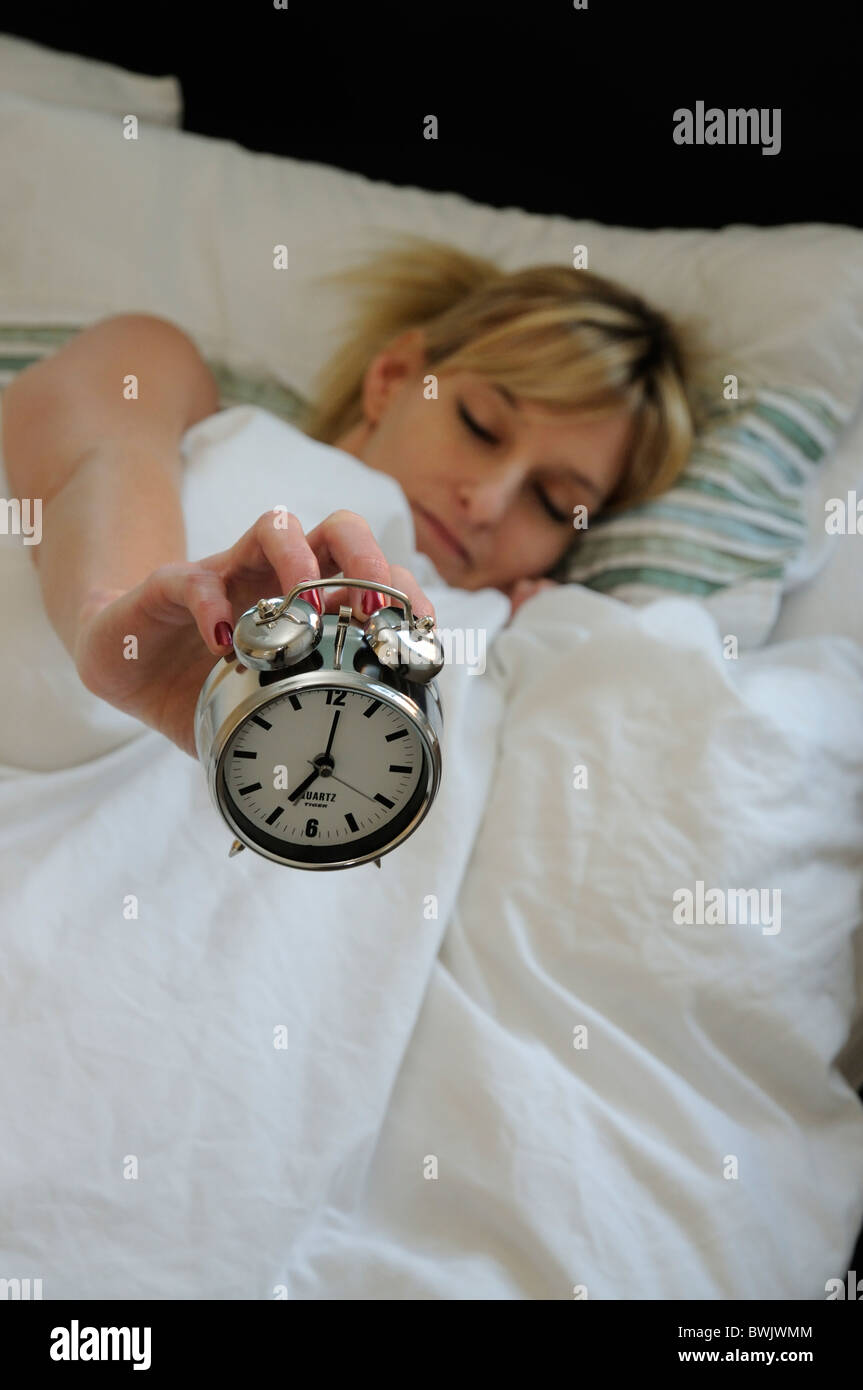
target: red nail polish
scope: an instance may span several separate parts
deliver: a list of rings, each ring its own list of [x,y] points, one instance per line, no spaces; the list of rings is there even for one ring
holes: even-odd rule
[[[386,600],[383,594],[378,591],[364,590],[362,600],[362,609],[364,613],[369,616],[378,609],[386,606]]]
[[[299,597],[312,604],[316,609],[318,613],[322,615],[322,602],[318,591],[313,589],[300,592]]]
[[[232,626],[225,621],[220,621],[215,628],[215,640],[218,645],[223,646],[228,646],[232,644],[233,632]]]

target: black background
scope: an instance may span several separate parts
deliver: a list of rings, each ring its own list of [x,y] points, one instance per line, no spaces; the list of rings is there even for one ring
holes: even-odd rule
[[[863,227],[863,129],[859,109],[863,24],[852,7],[828,0],[795,9],[774,0],[709,5],[693,0],[588,0],[587,10],[574,10],[572,0],[466,0],[460,5],[450,0],[288,0],[288,10],[276,11],[270,0],[230,5],[152,3],[105,8],[66,3],[8,6],[0,23],[5,31],[151,75],[174,74],[183,82],[186,130],[236,141],[247,148],[327,163],[399,184],[458,191],[481,202],[632,226],[718,227],[730,223],[836,222]],[[758,146],[678,146],[672,141],[673,111],[702,101],[709,107],[782,109],[780,154],[764,155]],[[439,140],[423,139],[423,118],[438,116]]]

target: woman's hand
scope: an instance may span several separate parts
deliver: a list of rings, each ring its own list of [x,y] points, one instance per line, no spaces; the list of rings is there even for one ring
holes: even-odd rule
[[[169,564],[156,569],[137,587],[121,594],[101,592],[90,595],[79,615],[74,658],[79,677],[89,691],[160,732],[194,758],[194,712],[201,688],[216,659],[227,654],[232,641],[223,624],[232,630],[235,620],[261,598],[283,595],[304,578],[330,578],[340,573],[386,584],[406,592],[417,616],[435,615],[433,606],[409,570],[388,563],[367,522],[353,511],[335,511],[306,536],[297,517],[274,509],[263,514],[232,548],[196,562]],[[340,587],[320,591],[323,611],[335,611],[346,602],[360,620],[366,620],[361,602],[371,591]],[[379,595],[373,607],[382,606]]]

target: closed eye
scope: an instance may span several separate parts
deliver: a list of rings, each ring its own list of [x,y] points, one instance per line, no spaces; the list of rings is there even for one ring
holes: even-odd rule
[[[498,442],[497,438],[482,427],[471,417],[461,402],[459,402],[458,407],[459,413],[462,419],[467,426],[473,433],[487,442],[493,444]]]
[[[489,444],[495,444],[499,442],[496,437],[479,425],[468,412],[461,402],[458,402],[458,409],[460,417],[471,432]],[[554,505],[543,489],[537,485],[534,490],[547,514],[558,523],[568,523],[570,519],[568,514],[560,512]]]
[[[556,521],[560,523],[568,523],[570,519],[568,514],[560,512],[553,504],[545,492],[538,485],[535,490],[547,513]]]

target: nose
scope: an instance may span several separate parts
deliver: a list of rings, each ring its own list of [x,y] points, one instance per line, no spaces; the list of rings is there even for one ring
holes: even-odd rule
[[[461,479],[458,485],[457,494],[462,511],[468,521],[478,525],[493,525],[499,522],[509,509],[523,487],[527,469],[525,465],[515,462],[505,466],[499,466],[494,472],[477,479]]]

